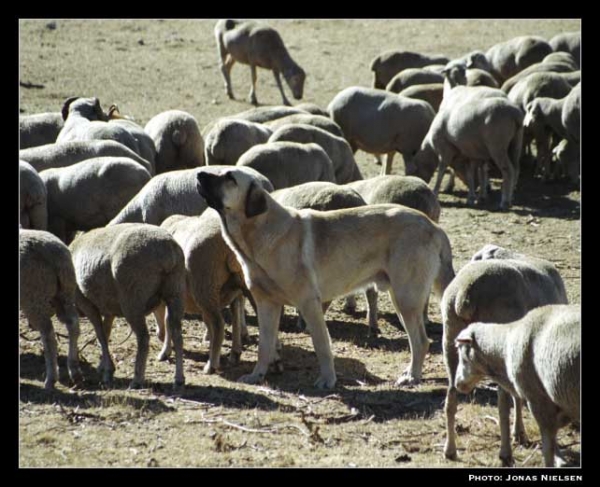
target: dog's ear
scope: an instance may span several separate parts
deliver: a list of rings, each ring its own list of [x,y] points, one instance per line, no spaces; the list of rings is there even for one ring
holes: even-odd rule
[[[261,214],[267,211],[267,203],[265,195],[263,190],[256,183],[252,182],[247,193],[245,205],[245,214],[247,218],[252,218]]]
[[[74,96],[76,97],[71,97],[65,100],[61,111],[63,120],[66,121],[69,112],[69,108],[72,102],[76,100],[81,97]]]

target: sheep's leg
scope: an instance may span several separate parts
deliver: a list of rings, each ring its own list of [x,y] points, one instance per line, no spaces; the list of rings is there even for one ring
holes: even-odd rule
[[[467,204],[471,206],[475,204],[476,200],[475,183],[475,166],[476,162],[472,160],[469,160],[466,165],[466,175],[468,190]]]
[[[559,427],[554,405],[545,403],[544,401],[534,397],[529,397],[529,407],[540,429],[542,444],[542,452],[544,459],[545,467],[554,467],[557,458],[560,464],[562,462],[557,453],[558,452],[556,438]]]
[[[58,378],[57,347],[56,337],[52,323],[52,320],[48,317],[42,317],[30,319],[30,327],[40,332],[44,353],[46,369],[46,376],[44,386],[46,390],[52,390]]]
[[[445,186],[442,190],[443,193],[450,193],[453,191],[455,184],[455,171],[451,168],[447,168],[446,172],[450,175]]]
[[[203,314],[203,320],[206,326],[209,338],[209,359],[203,370],[205,374],[211,374],[220,368],[220,352],[222,345],[224,334],[224,320],[219,311],[209,310],[205,310]]]
[[[181,388],[185,384],[185,379],[183,369],[183,346],[182,323],[184,312],[184,305],[181,298],[177,297],[165,298],[167,308],[166,321],[166,329],[167,331],[166,338],[170,344],[172,337],[173,346],[175,353],[175,378],[174,383],[175,389]]]
[[[283,103],[283,104],[287,106],[291,106],[291,104],[285,95],[282,83],[280,78],[280,74],[278,70],[273,70],[274,77],[277,85],[282,97]]]
[[[257,312],[259,327],[259,335],[258,360],[251,374],[240,377],[239,381],[244,383],[255,384],[261,382],[264,378],[273,359],[276,355],[277,336],[282,306],[262,299],[256,299]]]
[[[455,347],[454,340],[461,327],[447,327],[445,322],[444,325],[443,350],[444,360],[449,381],[444,408],[446,420],[446,440],[444,448],[445,457],[451,460],[456,460],[457,456],[455,420],[457,411],[457,391],[455,385],[455,378],[458,365],[458,355]],[[449,333],[450,328],[456,330],[456,333]]]
[[[69,339],[67,365],[70,377],[74,384],[79,384],[83,382],[83,376],[80,367],[78,355],[78,340],[80,335],[79,318],[73,304],[67,306],[67,307],[62,314],[57,317],[64,323],[67,328]]]
[[[249,95],[249,100],[254,106],[258,105],[258,102],[256,97],[255,88],[256,90],[257,73],[256,66],[254,65],[250,65],[251,79],[251,89]]]
[[[387,175],[391,174],[392,166],[393,159],[396,151],[392,151],[387,153],[387,157],[385,163],[385,164],[382,168],[381,176],[382,175]]]
[[[343,310],[345,313],[350,314],[354,313],[356,310],[357,305],[356,300],[356,296],[353,294],[349,294],[351,295],[346,296],[344,305]]]
[[[310,332],[315,352],[319,362],[320,370],[320,374],[318,378],[315,382],[315,387],[322,389],[327,388],[329,389],[334,387],[336,382],[336,376],[331,349],[331,343],[325,320],[323,311],[329,303],[321,303],[317,297],[301,304],[300,310],[307,322],[307,327]]]
[[[149,334],[146,323],[145,318],[143,315],[139,315],[126,317],[137,339],[137,350],[134,369],[134,377],[129,387],[132,389],[142,388],[145,376],[146,365],[149,349]]]
[[[491,151],[491,155],[493,160],[501,171],[503,179],[501,188],[502,194],[500,206],[500,210],[508,210],[512,203],[512,197],[515,184],[515,170],[505,150],[503,149]]]
[[[231,55],[227,55],[225,59],[221,64],[220,68],[225,82],[226,93],[230,99],[235,99],[234,95],[232,91],[231,83],[230,74],[232,68],[235,63],[235,61]]]
[[[168,326],[165,326],[166,310],[166,305],[161,303],[153,312],[157,325],[157,337],[163,344],[160,352],[157,358],[160,361],[164,361],[168,359],[171,353],[172,347],[172,343],[170,331]]]
[[[501,460],[504,467],[509,467],[513,465],[512,449],[510,437],[510,394],[499,386],[498,387],[498,403],[499,419],[501,442],[499,457]]]
[[[109,339],[110,341],[110,336],[112,331],[112,327],[115,317],[114,315],[106,315],[103,319],[102,325],[103,331],[108,341]]]
[[[94,304],[90,301],[77,289],[76,292],[76,304],[78,309],[89,319],[93,326],[102,351],[102,357],[97,371],[102,374],[102,380],[108,386],[112,381],[115,368],[108,347],[108,339],[104,331],[103,326],[102,317]]]
[[[228,360],[230,365],[238,364],[240,360],[242,349],[242,329],[241,331],[242,322],[245,322],[244,307],[244,299],[242,295],[240,295],[233,300],[231,304],[232,315],[232,345],[230,354]],[[247,328],[246,333],[247,335]]]
[[[524,445],[528,444],[528,438],[524,427],[522,409],[523,411],[523,400],[513,395],[513,401],[515,413],[515,417],[513,425],[512,436],[514,441],[520,445]]]
[[[444,154],[438,154],[438,164],[436,180],[435,185],[433,191],[436,196],[438,196],[441,185],[445,171],[448,166],[451,166],[455,156],[449,152]]]
[[[479,191],[479,203],[483,202],[487,200],[489,179],[488,174],[488,161],[482,161],[478,166]]]
[[[377,290],[373,287],[368,287],[365,292],[365,296],[367,303],[367,321],[369,328],[369,333],[371,336],[375,336],[379,335],[380,331],[378,324],[378,306],[377,302],[378,294]]]

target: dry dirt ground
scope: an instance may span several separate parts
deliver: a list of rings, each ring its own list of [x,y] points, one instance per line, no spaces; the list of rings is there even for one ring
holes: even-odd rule
[[[239,385],[235,379],[251,370],[257,358],[257,322],[251,310],[247,313],[252,340],[243,353],[241,363],[208,377],[201,372],[207,357],[207,344],[203,342],[204,325],[190,318],[184,322],[186,387],[183,395],[172,395],[174,364],[156,361],[160,343],[153,338],[147,370],[147,390],[128,391],[136,346],[127,323],[118,318],[111,339],[111,350],[117,367],[113,389],[102,388],[95,370],[100,358],[90,322],[81,319],[80,353],[86,384],[82,390],[72,391],[65,376],[66,329],[57,323],[62,381],[53,394],[43,390],[44,360],[38,334],[30,330],[21,314],[20,324],[19,467],[498,467],[499,434],[494,386],[484,387],[461,399],[458,416],[459,461],[449,462],[443,457],[444,427],[443,404],[447,380],[441,352],[442,327],[437,299],[431,299],[427,332],[432,341],[421,386],[399,389],[393,383],[409,361],[408,342],[387,296],[380,295],[379,337],[368,336],[362,299],[356,315],[346,315],[337,301],[327,316],[339,380],[333,391],[317,391],[313,386],[318,366],[309,336],[294,329],[295,312],[287,308],[281,331],[285,371],[271,374],[262,386]],[[233,88],[238,100],[227,99],[219,72],[213,33],[214,20],[20,20],[20,81],[42,87],[20,89],[20,110],[24,114],[60,110],[63,99],[75,95],[99,97],[104,106],[115,103],[142,124],[167,108],[187,110],[203,125],[217,117],[251,108],[246,99],[249,88],[249,68],[237,64],[233,69]],[[293,57],[308,72],[304,99],[325,107],[336,93],[350,85],[371,86],[369,66],[372,57],[390,48],[457,56],[523,34],[536,34],[548,38],[560,32],[581,29],[580,20],[272,20],[268,23],[278,28]],[[485,243],[493,243],[551,260],[563,274],[570,302],[580,303],[580,191],[564,182],[549,184],[524,178],[517,189],[514,206],[508,214],[490,211],[498,202],[500,181],[494,179],[491,206],[467,208],[465,188],[459,185],[455,194],[440,196],[443,209],[440,223],[451,240],[457,272]],[[528,410],[524,416],[531,444],[515,448],[516,467],[542,466],[539,431]],[[263,105],[281,103],[272,75],[260,70],[256,96]],[[560,431],[559,440],[576,466],[580,461],[580,432],[572,426]],[[372,157],[360,152],[356,158],[366,178],[379,173]],[[403,167],[399,156],[392,172],[402,175]],[[148,317],[148,325],[154,330],[154,317]],[[229,353],[229,342],[226,338],[223,353]]]

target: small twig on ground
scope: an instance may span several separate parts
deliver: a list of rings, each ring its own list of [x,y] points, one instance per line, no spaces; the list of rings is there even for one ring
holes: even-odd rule
[[[493,422],[497,425],[499,424],[499,423],[498,419],[492,416],[488,415],[487,415],[483,418],[489,420]]]
[[[25,340],[29,342],[35,342],[39,341],[39,336],[33,339],[29,338],[22,333],[20,333],[20,337]]]
[[[539,444],[537,444],[530,455],[523,461],[521,465],[524,466],[530,461],[537,452],[539,448]]]
[[[19,84],[21,87],[28,88],[42,89],[45,88],[45,85],[41,84],[37,84],[30,82],[24,81],[20,81]]]

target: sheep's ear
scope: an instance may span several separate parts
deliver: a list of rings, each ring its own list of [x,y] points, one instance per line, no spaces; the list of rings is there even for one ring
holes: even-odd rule
[[[247,193],[245,205],[245,214],[247,218],[252,218],[261,214],[267,211],[267,203],[264,191],[253,182],[250,187]]]
[[[66,121],[69,112],[69,108],[72,102],[80,98],[81,97],[74,96],[76,97],[71,97],[65,100],[61,111],[63,120]]]

